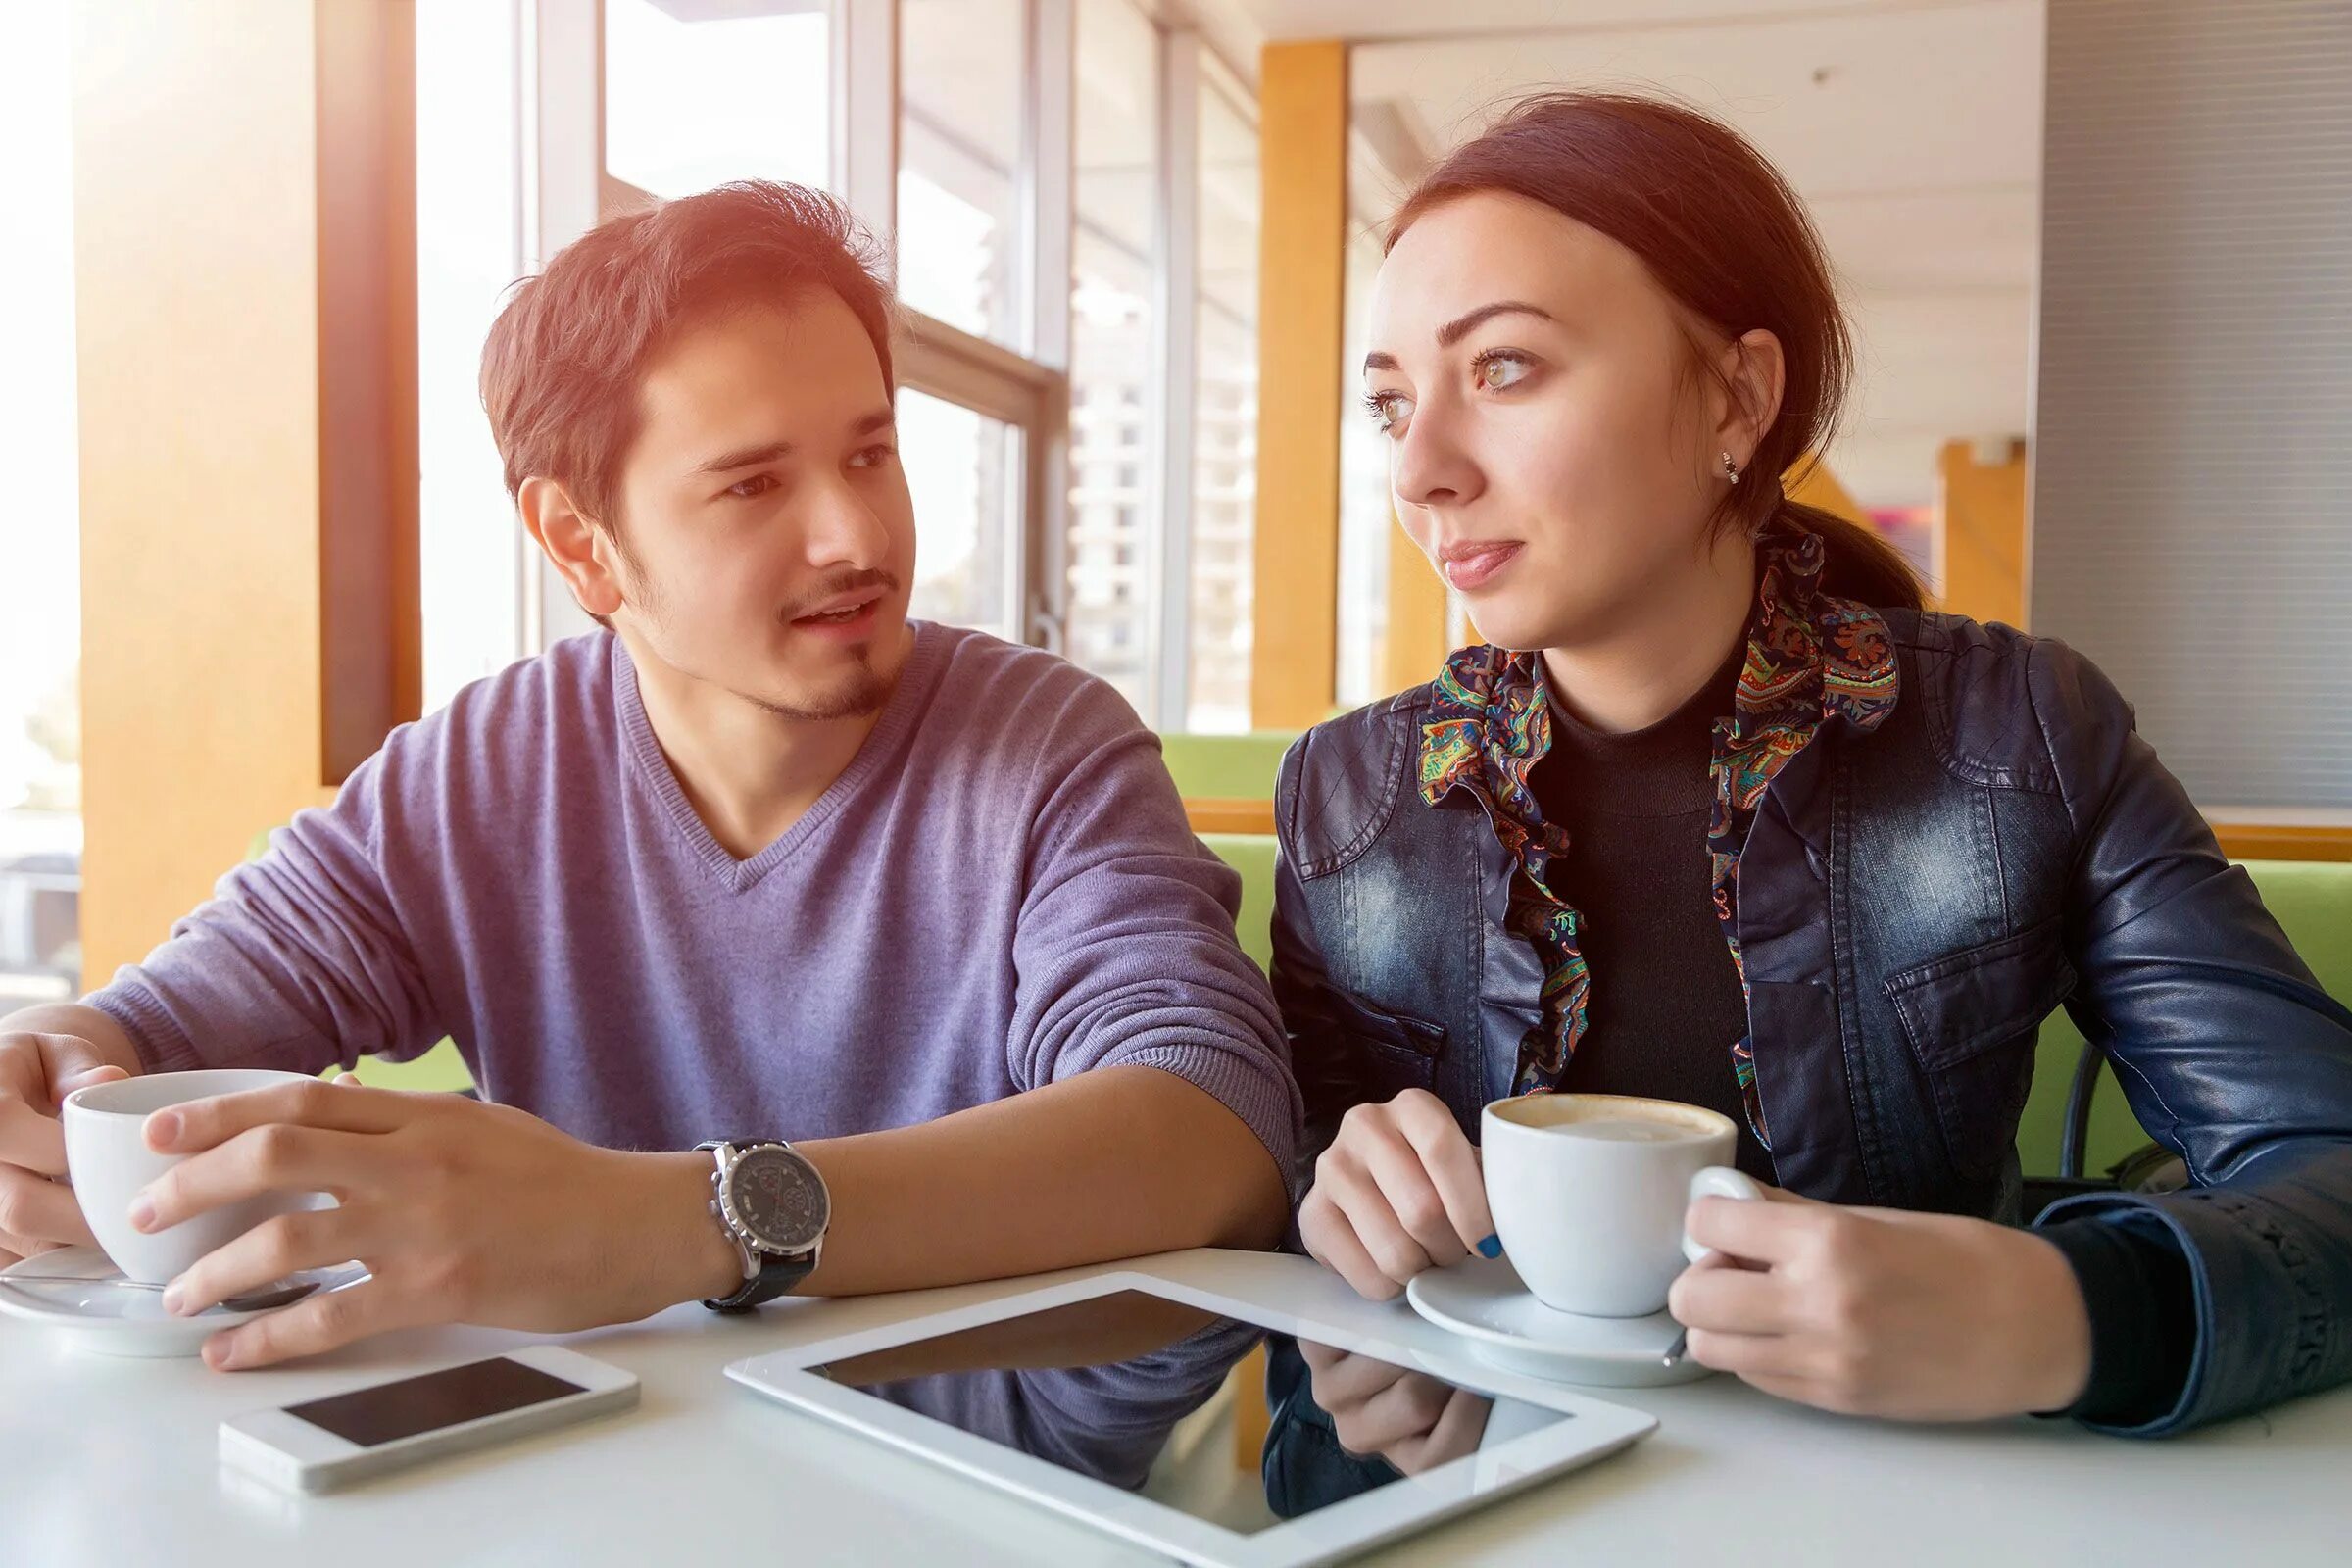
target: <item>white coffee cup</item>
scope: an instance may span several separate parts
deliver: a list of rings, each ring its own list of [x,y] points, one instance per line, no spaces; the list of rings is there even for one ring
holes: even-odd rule
[[[1482,1158],[1490,1210],[1504,1250],[1522,1279],[1539,1300],[1560,1311],[1598,1317],[1643,1317],[1663,1310],[1672,1283],[1685,1266],[1707,1253],[1685,1233],[1686,1209],[1699,1196],[1761,1198],[1761,1188],[1730,1165],[1737,1148],[1738,1126],[1719,1112],[1668,1101],[1609,1095],[1540,1093],[1494,1102],[1482,1113]]]
[[[144,1140],[145,1121],[153,1112],[192,1101],[304,1080],[304,1075],[266,1069],[208,1069],[147,1075],[82,1088],[67,1096],[61,1108],[70,1178],[83,1214],[101,1248],[127,1278],[150,1284],[168,1284],[200,1258],[274,1215],[327,1205],[327,1195],[312,1193],[268,1193],[205,1212],[157,1232],[143,1233],[132,1227],[127,1210],[136,1194],[188,1155],[151,1151]]]

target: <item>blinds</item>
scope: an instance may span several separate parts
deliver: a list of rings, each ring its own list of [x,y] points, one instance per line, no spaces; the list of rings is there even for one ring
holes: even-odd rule
[[[2063,637],[2095,659],[2137,707],[2141,729],[2201,805],[2352,808],[2352,0],[2049,0],[2031,620],[2034,632]]]

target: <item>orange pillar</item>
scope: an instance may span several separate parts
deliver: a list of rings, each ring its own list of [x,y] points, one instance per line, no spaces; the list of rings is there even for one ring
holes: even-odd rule
[[[1394,521],[1389,532],[1388,617],[1384,651],[1384,690],[1402,691],[1434,679],[1451,649],[1447,633],[1448,606],[1444,585],[1427,559]]]
[[[1802,461],[1784,477],[1785,492],[1791,500],[1829,513],[1843,519],[1868,526],[1870,517],[1824,462]]]
[[[84,975],[93,986],[146,953],[241,858],[254,835],[316,803],[416,705],[413,12],[409,5],[312,0],[112,0],[74,9],[74,159],[83,616]]]
[[[1946,441],[1939,455],[1939,500],[1935,552],[1940,609],[1984,622],[2000,621],[2022,629],[2026,628],[2026,458],[2024,441],[2014,439],[1989,454],[1980,452],[1978,442]]]
[[[1262,186],[1258,427],[1251,709],[1257,729],[1299,729],[1325,718],[1336,701],[1337,590],[1340,523],[1340,457],[1348,78],[1346,44],[1336,41],[1270,44],[1262,51],[1259,88]]]

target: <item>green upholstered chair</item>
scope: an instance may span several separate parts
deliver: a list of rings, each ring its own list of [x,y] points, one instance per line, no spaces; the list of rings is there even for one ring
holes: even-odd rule
[[[1166,734],[1161,737],[1165,762],[1182,796],[1189,800],[1272,800],[1280,760],[1298,733],[1287,731],[1261,731],[1239,735]]]
[[[1271,835],[1246,834],[1204,834],[1202,841],[1243,878],[1242,907],[1237,922],[1237,934],[1243,949],[1263,969],[1270,969],[1271,948],[1270,939],[1277,842]]]
[[[2027,1174],[2074,1176],[2109,1170],[2149,1142],[2115,1083],[2099,1081],[2112,1075],[2061,1008],[2042,1024],[2034,1085],[2017,1137],[2022,1165]],[[2352,1005],[2352,862],[2251,860],[2243,862],[2269,908],[2324,989]],[[2080,1169],[2065,1170],[2062,1154],[2067,1125],[2079,1117],[2084,1124]]]

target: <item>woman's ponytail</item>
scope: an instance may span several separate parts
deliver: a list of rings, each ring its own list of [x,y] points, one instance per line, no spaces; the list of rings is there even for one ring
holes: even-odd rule
[[[1775,512],[1777,519],[1820,536],[1825,545],[1825,564],[1820,585],[1822,593],[1857,601],[1877,609],[1924,610],[1925,597],[1921,580],[1909,561],[1874,529],[1822,509],[1784,497]]]

